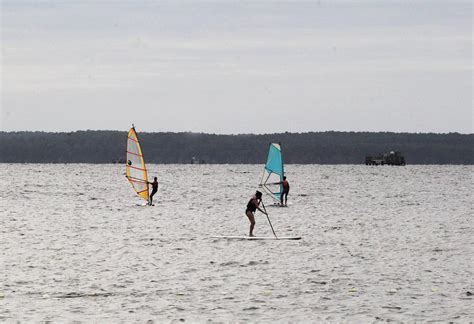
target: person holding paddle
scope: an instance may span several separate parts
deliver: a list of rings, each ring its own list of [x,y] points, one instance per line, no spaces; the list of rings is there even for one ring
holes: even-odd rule
[[[259,207],[259,206],[262,200],[262,194],[260,191],[256,191],[255,195],[250,199],[247,205],[245,213],[248,218],[250,222],[250,226],[249,235],[250,237],[254,237],[253,232],[253,230],[255,226],[255,216],[254,214],[257,209],[264,214],[268,214],[263,210]]]

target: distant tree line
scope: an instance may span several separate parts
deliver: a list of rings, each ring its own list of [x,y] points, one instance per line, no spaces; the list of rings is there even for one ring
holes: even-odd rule
[[[374,155],[385,152],[400,151],[408,164],[474,164],[474,135],[453,133],[446,134],[424,133],[352,132],[331,132],[285,133],[258,135],[249,134],[239,135],[222,135],[198,133],[138,133],[147,163],[191,163],[192,159],[214,164],[242,164],[265,163],[269,142],[281,142],[285,163],[314,164],[363,164],[366,155]],[[122,162],[125,157],[127,133],[118,131],[78,131],[66,133],[28,132],[0,132],[0,163],[103,163]]]

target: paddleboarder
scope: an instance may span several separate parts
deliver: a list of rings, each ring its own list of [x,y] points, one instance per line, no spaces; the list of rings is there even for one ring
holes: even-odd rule
[[[267,213],[259,207],[260,204],[262,200],[262,194],[260,191],[256,191],[255,195],[250,199],[247,205],[245,213],[248,218],[250,222],[250,226],[249,235],[250,237],[254,237],[253,232],[255,225],[255,216],[254,214],[257,209],[261,212],[265,214]]]
[[[153,204],[153,197],[156,193],[158,189],[158,182],[157,177],[154,177],[154,181],[152,182],[148,182],[152,187],[152,191],[149,198],[149,203],[148,203],[151,207]]]

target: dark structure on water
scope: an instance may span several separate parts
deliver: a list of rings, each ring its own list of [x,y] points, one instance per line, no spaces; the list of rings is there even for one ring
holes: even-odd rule
[[[402,156],[400,152],[394,151],[392,151],[388,153],[384,153],[376,156],[366,156],[365,160],[365,164],[368,165],[406,165],[404,157]]]

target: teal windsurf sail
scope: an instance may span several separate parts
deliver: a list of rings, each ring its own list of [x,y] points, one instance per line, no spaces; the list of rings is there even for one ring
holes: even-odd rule
[[[283,181],[284,171],[283,161],[281,149],[281,144],[277,143],[270,143],[270,145],[266,164],[265,165],[264,170],[259,186],[269,195],[278,202],[280,202],[280,197],[283,190],[281,183]]]

